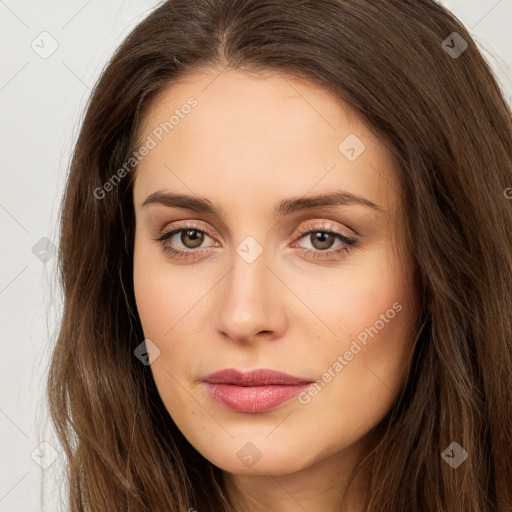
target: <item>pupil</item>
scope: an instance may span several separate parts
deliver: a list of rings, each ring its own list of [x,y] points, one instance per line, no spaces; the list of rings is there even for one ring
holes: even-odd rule
[[[198,232],[200,231],[194,230],[188,230],[183,232],[181,238],[184,245],[189,246],[192,248],[198,247],[202,243],[203,235]],[[192,244],[190,244],[190,239],[192,242]],[[184,239],[188,237],[188,240]]]
[[[332,244],[333,235],[330,234],[325,232],[317,232],[313,235],[313,246],[314,246],[318,249],[328,249]]]

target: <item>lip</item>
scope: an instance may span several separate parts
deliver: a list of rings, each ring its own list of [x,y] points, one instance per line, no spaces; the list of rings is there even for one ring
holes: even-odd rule
[[[266,369],[258,369],[244,373],[235,369],[226,369],[211,374],[202,379],[208,393],[212,399],[221,405],[236,412],[253,413],[261,413],[274,408],[286,402],[307,388],[313,381],[277,371]]]

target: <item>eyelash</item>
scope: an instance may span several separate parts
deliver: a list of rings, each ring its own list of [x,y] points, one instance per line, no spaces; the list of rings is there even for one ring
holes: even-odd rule
[[[338,255],[351,249],[356,244],[357,240],[346,235],[341,232],[328,228],[325,224],[319,225],[306,225],[302,227],[297,235],[297,240],[313,233],[325,233],[334,236],[346,245],[333,250],[327,250],[323,251],[315,249],[307,249],[301,248],[301,252],[314,259],[326,259]],[[179,259],[184,258],[197,257],[203,254],[208,248],[184,250],[176,249],[167,243],[167,240],[171,238],[176,234],[185,231],[190,230],[205,234],[213,238],[211,230],[205,229],[199,229],[195,226],[191,225],[184,225],[170,230],[161,232],[155,240],[162,246],[163,251],[175,258]]]

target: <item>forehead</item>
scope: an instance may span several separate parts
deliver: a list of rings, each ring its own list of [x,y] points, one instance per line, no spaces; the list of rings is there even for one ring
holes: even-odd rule
[[[145,113],[138,131],[139,146],[151,139],[154,147],[141,160],[136,171],[134,194],[139,203],[149,194],[158,190],[180,190],[203,196],[231,194],[232,205],[236,205],[234,193],[245,206],[251,203],[262,205],[261,193],[277,201],[283,197],[322,193],[342,188],[363,196],[380,205],[383,210],[392,209],[398,199],[396,180],[392,162],[386,149],[352,108],[316,84],[290,75],[274,72],[251,74],[239,70],[210,68],[191,72],[160,92]]]

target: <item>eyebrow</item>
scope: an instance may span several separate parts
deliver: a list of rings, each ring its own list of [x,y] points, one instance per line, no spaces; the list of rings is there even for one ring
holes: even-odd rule
[[[306,197],[302,197],[285,199],[279,202],[274,209],[274,213],[276,217],[282,217],[295,212],[317,207],[333,206],[358,205],[365,206],[380,212],[384,211],[377,204],[363,197],[342,190],[338,190],[329,193]],[[141,207],[146,207],[153,204],[158,204],[166,206],[191,210],[197,212],[210,213],[216,215],[220,215],[219,209],[215,207],[213,203],[207,199],[183,194],[167,193],[160,190],[149,195],[143,203]]]

